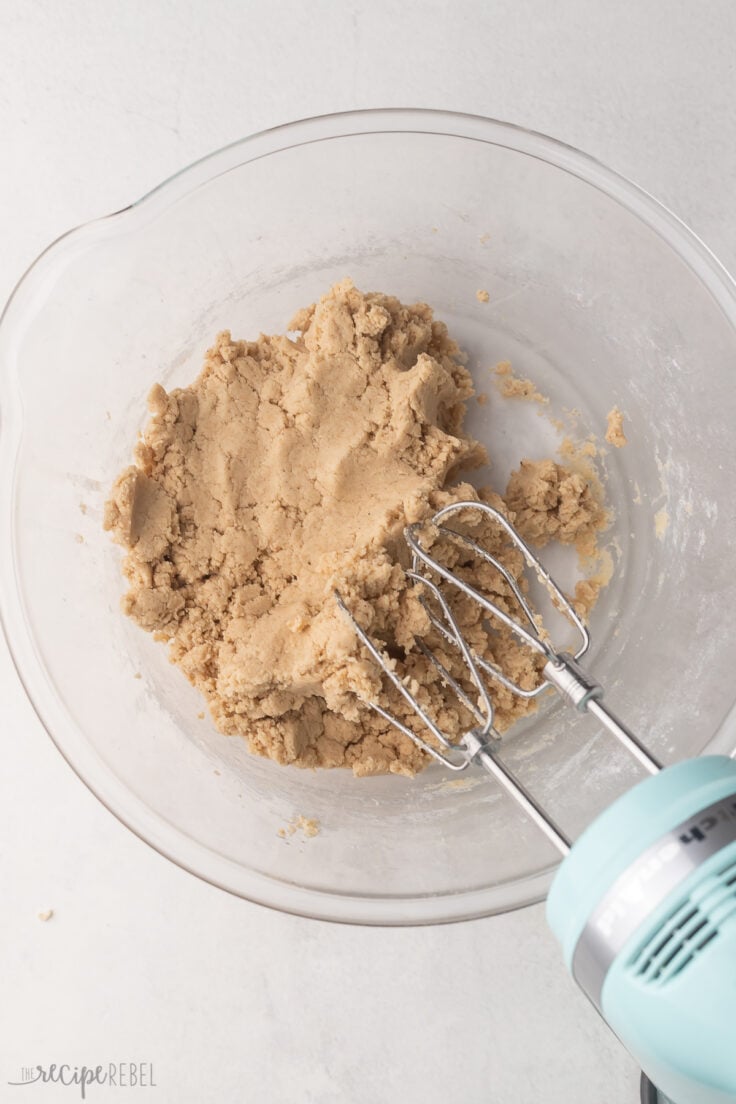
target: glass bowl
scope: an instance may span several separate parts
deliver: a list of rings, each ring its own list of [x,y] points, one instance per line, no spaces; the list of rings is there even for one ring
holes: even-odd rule
[[[468,352],[486,406],[472,404],[471,427],[490,447],[498,484],[522,455],[548,456],[559,443],[556,427],[532,405],[498,399],[489,368],[504,358],[552,399],[548,410],[599,436],[614,403],[624,412],[630,445],[599,457],[615,518],[609,537],[616,571],[593,616],[592,666],[616,708],[665,760],[733,748],[736,644],[730,625],[736,606],[733,427],[736,423],[736,299],[732,282],[710,253],[675,217],[634,186],[582,154],[548,138],[488,119],[438,112],[398,110],[360,112],[307,120],[255,135],[190,166],[126,210],[66,234],[39,258],[20,282],[0,323],[2,426],[0,441],[0,524],[3,622],[20,676],[43,723],[68,762],[106,806],[144,840],[184,868],[247,899],[304,915],[360,923],[409,924],[464,919],[524,905],[545,895],[557,862],[548,844],[486,776],[471,772],[456,783],[437,766],[413,780],[288,769],[249,755],[242,741],[217,734],[196,694],[159,646],[120,613],[119,552],[100,528],[103,502],[145,419],[145,395],[156,379],[170,388],[193,380],[215,331],[229,327],[240,338],[284,329],[293,313],[347,274],[361,287],[428,301]],[[508,762],[574,834],[638,776],[635,767],[590,720],[553,701],[506,739]],[[281,833],[299,815],[319,820],[319,835]]]

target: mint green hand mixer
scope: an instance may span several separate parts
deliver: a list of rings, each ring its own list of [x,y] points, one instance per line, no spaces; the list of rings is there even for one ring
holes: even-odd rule
[[[477,723],[451,741],[420,704],[380,648],[357,623],[339,593],[336,598],[368,652],[425,725],[431,740],[419,735],[382,706],[370,701],[372,708],[447,768],[457,772],[476,764],[491,773],[564,857],[547,900],[547,917],[573,977],[650,1078],[676,1104],[732,1104],[736,1099],[736,761],[723,756],[707,756],[663,768],[634,734],[603,704],[603,690],[578,664],[590,644],[589,633],[568,599],[504,515],[482,502],[458,502],[441,510],[430,520],[442,537],[458,544],[496,569],[517,601],[519,617],[511,617],[497,602],[455,575],[422,545],[422,525],[409,526],[404,533],[413,557],[408,576],[422,591],[421,600],[436,631],[463,656],[474,693],[468,693],[422,640],[417,644]],[[574,709],[589,713],[606,727],[650,774],[600,815],[573,844],[502,759],[487,678],[524,697],[534,697],[553,686]],[[497,522],[580,638],[576,652],[556,651],[523,590],[502,563],[470,537],[445,525],[453,515],[476,510]],[[461,633],[446,593],[456,588],[481,605],[489,627],[497,617],[544,660],[541,682],[532,690],[521,687],[495,666],[473,652]]]

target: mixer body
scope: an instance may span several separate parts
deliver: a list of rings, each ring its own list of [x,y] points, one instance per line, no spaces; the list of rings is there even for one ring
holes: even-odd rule
[[[736,761],[716,756],[683,762],[641,782],[606,810],[577,841],[560,868],[548,899],[548,919],[563,948],[567,965],[580,985],[653,1082],[676,1104],[732,1104],[736,1099]]]
[[[574,978],[655,1084],[675,1104],[736,1104],[736,759],[712,755],[664,768],[643,742],[603,703],[603,689],[579,664],[590,643],[589,632],[570,601],[505,515],[484,502],[464,501],[445,506],[427,523],[409,525],[404,534],[413,559],[407,573],[442,644],[458,651],[465,661],[466,682],[458,681],[423,640],[416,643],[474,724],[460,738],[450,739],[414,695],[410,683],[356,619],[338,591],[334,596],[367,652],[383,672],[386,683],[410,705],[424,727],[417,732],[376,700],[366,704],[452,771],[480,765],[494,777],[564,858],[548,897],[547,915]],[[487,680],[529,698],[554,688],[569,705],[602,724],[650,776],[614,802],[574,843],[504,761]],[[534,688],[520,686],[484,656],[475,653],[461,632],[448,595],[458,591],[478,605],[491,632],[498,621],[513,631],[523,646],[544,657],[541,680]],[[462,530],[447,525],[453,518],[462,525],[474,513],[495,521],[502,535],[516,547],[530,571],[523,586],[491,552]],[[576,648],[556,649],[528,597],[534,578],[577,635]],[[448,567],[434,545],[449,542],[469,564],[482,562],[496,570],[495,583],[486,594]]]

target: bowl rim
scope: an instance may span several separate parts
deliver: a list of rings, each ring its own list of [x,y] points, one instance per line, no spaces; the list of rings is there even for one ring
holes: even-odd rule
[[[344,895],[300,886],[251,871],[194,840],[132,795],[107,764],[103,764],[68,718],[53,720],[53,703],[44,686],[45,672],[23,613],[16,577],[14,527],[15,460],[23,427],[8,352],[30,321],[28,308],[43,286],[49,287],[79,249],[125,232],[130,222],[144,222],[176,200],[229,171],[272,154],[321,141],[380,133],[416,133],[474,140],[532,156],[595,187],[644,223],[680,257],[719,305],[736,334],[736,284],[714,254],[682,220],[642,188],[571,145],[519,125],[471,114],[426,108],[369,108],[308,117],[253,133],[196,160],[161,182],[132,204],[62,234],[35,259],[16,284],[0,317],[0,382],[4,394],[0,406],[0,516],[10,522],[0,527],[0,621],[15,669],[33,709],[56,747],[85,785],[119,821],[160,854],[206,882],[255,903],[305,917],[362,925],[407,926],[464,921],[535,904],[545,897],[558,866],[556,862],[530,876],[460,893],[399,896]],[[736,743],[736,709],[734,705],[703,752],[733,754]]]

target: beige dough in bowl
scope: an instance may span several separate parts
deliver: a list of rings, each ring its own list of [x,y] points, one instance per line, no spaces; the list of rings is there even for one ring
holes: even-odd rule
[[[462,660],[439,639],[403,570],[407,558],[401,531],[449,502],[480,497],[504,509],[525,536],[539,546],[553,539],[590,551],[607,514],[585,477],[550,460],[521,462],[502,497],[464,481],[463,475],[487,462],[486,450],[462,428],[473,385],[461,351],[427,304],[405,305],[389,295],[360,292],[346,279],[292,319],[288,334],[234,341],[226,330],[218,335],[194,384],[168,392],[156,384],[149,394],[150,419],[134,451],[134,464],[118,476],[106,506],[104,524],[126,551],[122,567],[129,586],[122,607],[141,627],[169,645],[171,659],[203,694],[219,731],[246,738],[251,750],[281,763],[312,767],[350,766],[356,775],[390,772],[413,775],[427,763],[426,753],[366,705],[379,700],[411,728],[418,724],[408,705],[386,687],[333,600],[335,588],[408,679],[414,692],[451,737],[468,725],[461,706],[446,690],[434,666],[413,645],[421,633],[456,678],[465,680]],[[540,662],[502,625],[490,635],[478,608],[461,596],[455,607],[460,626],[473,648],[530,690],[538,680]],[[512,611],[510,588],[487,566],[472,563],[455,547],[452,569],[472,575]],[[489,523],[481,520],[471,532],[521,579],[521,557]],[[502,731],[534,706],[499,686],[493,688],[497,727]],[[595,586],[583,584],[577,598],[588,607],[595,598]]]

